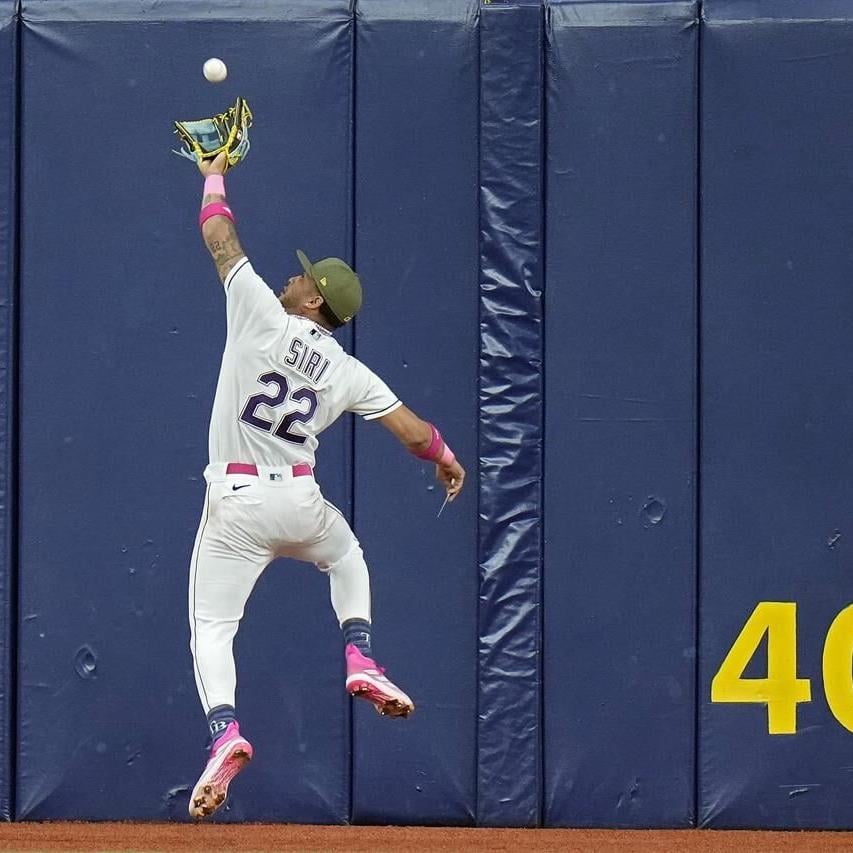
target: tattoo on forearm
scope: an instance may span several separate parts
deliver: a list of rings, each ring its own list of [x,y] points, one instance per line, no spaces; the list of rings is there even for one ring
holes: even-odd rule
[[[206,240],[207,245],[216,266],[221,279],[224,280],[237,261],[245,254],[239,242],[236,231],[232,223],[226,220],[225,226],[217,229],[216,238]]]

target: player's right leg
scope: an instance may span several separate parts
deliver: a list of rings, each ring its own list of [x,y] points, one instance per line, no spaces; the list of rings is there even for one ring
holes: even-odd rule
[[[210,815],[224,803],[230,783],[252,758],[252,746],[240,734],[235,712],[236,671],[233,653],[233,641],[247,601],[255,583],[273,554],[253,536],[252,514],[258,502],[242,491],[233,492],[228,482],[213,482],[208,485],[203,512],[190,565],[188,605],[195,679],[200,699],[208,720],[210,738],[207,764],[192,792],[189,804],[189,814],[197,819]]]
[[[409,696],[386,676],[384,668],[378,665],[372,657],[371,644],[371,616],[369,572],[359,543],[346,520],[335,507],[326,502],[321,529],[309,542],[290,552],[291,556],[314,563],[329,576],[332,605],[344,634],[347,672],[346,689],[352,695],[370,701],[380,714],[395,717],[407,717],[414,709],[414,704]]]

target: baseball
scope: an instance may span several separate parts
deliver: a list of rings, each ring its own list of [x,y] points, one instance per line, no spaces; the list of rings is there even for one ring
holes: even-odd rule
[[[225,64],[221,59],[215,58],[210,58],[203,64],[203,72],[205,79],[212,83],[219,83],[225,81],[227,74],[227,68]]]

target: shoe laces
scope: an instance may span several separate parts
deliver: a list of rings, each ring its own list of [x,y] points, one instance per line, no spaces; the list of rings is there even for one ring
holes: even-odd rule
[[[228,729],[226,729],[210,745],[209,750],[209,755],[212,757],[216,752],[222,744],[223,745],[226,741],[226,735],[228,735]]]
[[[381,666],[372,658],[365,656],[364,657],[367,664],[364,668],[365,671],[374,671],[383,676],[385,672],[385,668]]]
[[[379,674],[384,676],[385,672],[385,668],[381,666],[371,657],[360,653],[363,665],[358,671],[369,672],[375,671]]]

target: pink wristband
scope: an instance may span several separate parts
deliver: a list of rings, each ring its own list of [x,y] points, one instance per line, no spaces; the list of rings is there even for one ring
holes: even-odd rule
[[[220,215],[224,216],[233,222],[235,221],[233,214],[229,206],[224,202],[213,202],[202,207],[199,217],[199,226],[202,227],[207,220],[214,216]]]
[[[421,459],[435,462],[442,465],[449,465],[455,461],[455,456],[443,439],[440,433],[434,425],[429,423],[432,435],[429,447],[425,451],[413,454]]]
[[[224,177],[222,175],[210,174],[205,179],[203,191],[203,196],[214,194],[225,195]]]
[[[439,452],[443,441],[442,436],[434,425],[430,423],[431,437],[431,442],[427,449],[414,455],[421,459],[429,461],[437,461],[439,456]]]
[[[455,460],[455,456],[446,443],[445,442],[441,457],[437,460],[438,464],[444,465],[448,465],[452,464]]]

